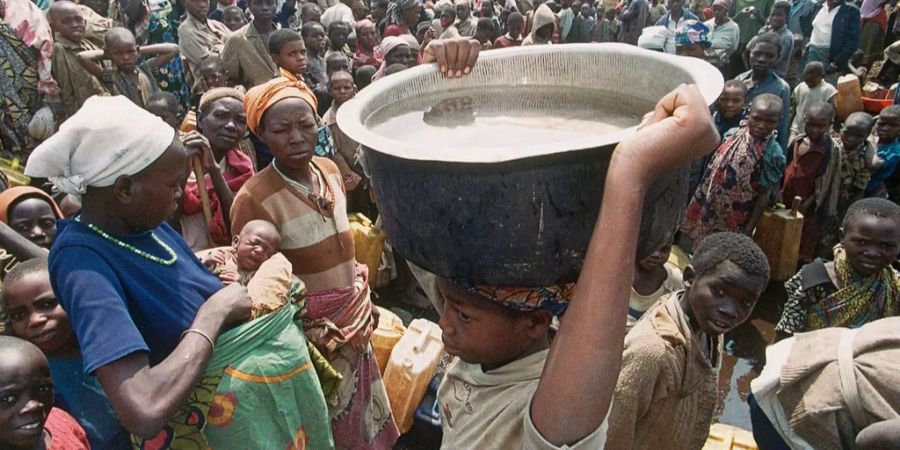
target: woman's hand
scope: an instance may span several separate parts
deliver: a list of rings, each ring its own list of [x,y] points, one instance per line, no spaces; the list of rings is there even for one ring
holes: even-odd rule
[[[351,191],[355,189],[361,183],[362,179],[359,175],[354,172],[350,172],[350,174],[345,178],[344,183],[345,188],[347,191]]]
[[[194,130],[185,134],[181,137],[181,140],[189,160],[194,157],[200,157],[201,163],[204,171],[208,171],[213,164],[213,159],[211,147],[207,138],[198,131]]]
[[[480,45],[477,40],[465,38],[454,38],[456,39],[432,40],[425,49],[423,56],[423,63],[436,63],[440,72],[450,78],[460,77],[469,73],[477,60],[480,49]]]
[[[636,133],[619,144],[614,152],[612,163],[620,170],[625,170],[637,177],[651,177],[651,181],[670,170],[688,163],[716,148],[719,138],[704,98],[696,86],[683,84],[665,96],[657,104],[654,111],[645,116]]]
[[[206,313],[205,309],[211,314],[222,320],[222,326],[225,328],[244,322],[249,319],[251,310],[250,299],[246,288],[238,284],[231,284],[213,294],[201,308],[201,313]]]

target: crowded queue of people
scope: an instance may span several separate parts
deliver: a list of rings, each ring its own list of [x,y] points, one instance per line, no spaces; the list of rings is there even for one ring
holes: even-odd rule
[[[451,361],[438,391],[444,448],[701,448],[714,418],[723,335],[747,320],[770,281],[766,257],[751,238],[765,210],[798,196],[804,221],[797,274],[789,280],[772,363],[754,389],[749,405],[760,448],[821,448],[897,441],[888,422],[900,409],[889,353],[899,347],[884,324],[900,312],[900,277],[894,268],[900,247],[900,105],[837,117],[835,78],[850,72],[889,87],[898,80],[895,9],[881,1],[740,0],[624,2],[350,0],[309,2],[183,0],[174,4],[149,0],[67,1],[0,0],[0,82],[0,168],[12,174],[22,165],[34,186],[13,186],[4,176],[0,202],[2,275],[0,346],[0,448],[233,448],[388,449],[401,437],[370,342],[378,321],[366,266],[357,263],[348,213],[378,214],[360,158],[361,146],[340,130],[338,109],[374,81],[431,61],[448,77],[466,76],[481,52],[516,46],[617,42],[708,61],[728,80],[718,101],[708,109],[695,88],[683,85],[662,99],[636,135],[618,145],[605,184],[604,205],[577,284],[533,289],[467,285],[439,278],[435,285],[440,323]],[[859,392],[868,408],[839,396],[817,403],[834,383],[818,385],[779,376],[779,368],[801,366],[810,354],[795,349],[827,347],[833,327],[864,330],[863,363],[879,366]],[[648,257],[638,260],[635,250],[643,194],[662,172],[691,163],[691,195],[682,221]],[[415,300],[418,285],[397,253],[402,292]],[[693,255],[682,271],[665,263],[675,244]],[[820,368],[806,375],[828,381],[839,369]],[[791,386],[792,398],[779,397],[778,386]]]

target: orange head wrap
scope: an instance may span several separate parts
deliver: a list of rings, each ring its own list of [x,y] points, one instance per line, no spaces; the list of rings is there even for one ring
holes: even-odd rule
[[[274,103],[287,98],[299,98],[305,101],[311,106],[314,115],[316,114],[317,102],[315,95],[304,83],[292,81],[284,77],[279,77],[252,88],[244,96],[244,107],[247,117],[247,123],[250,131],[256,134],[264,114]]]
[[[53,198],[45,192],[37,188],[29,186],[20,186],[10,188],[0,193],[0,221],[8,224],[8,214],[11,205],[21,200],[28,198],[38,198],[47,202],[51,207],[57,219],[63,219],[64,216]]]

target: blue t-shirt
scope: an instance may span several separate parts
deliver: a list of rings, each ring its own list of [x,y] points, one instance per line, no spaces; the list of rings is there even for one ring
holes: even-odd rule
[[[154,230],[125,236],[116,236],[120,240],[159,258],[168,259],[170,255],[152,237],[152,232],[176,252],[177,260],[171,267],[155,262],[107,240],[80,222],[64,220],[58,223],[58,235],[49,254],[49,268],[52,288],[69,317],[81,348],[85,373],[92,374],[99,368],[135,352],[148,352],[150,364],[155,365],[165,359],[177,346],[182,332],[188,328],[205,300],[223,287],[222,283],[203,266],[180,236],[169,225],[164,224]]]
[[[72,358],[64,358],[47,355],[52,376],[56,405],[73,416],[85,431],[92,450],[130,450],[132,447],[129,434],[118,421],[115,413],[97,379],[84,373],[82,359],[78,357]]]
[[[866,191],[867,194],[873,194],[877,192],[883,183],[891,177],[897,169],[900,164],[900,140],[895,140],[887,144],[878,146],[876,152],[879,158],[884,161],[884,165],[879,169],[872,173],[869,184]]]

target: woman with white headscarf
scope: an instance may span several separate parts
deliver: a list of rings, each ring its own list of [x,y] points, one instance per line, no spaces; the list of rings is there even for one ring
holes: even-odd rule
[[[226,287],[196,259],[188,246],[165,221],[174,213],[187,177],[187,155],[173,128],[123,97],[91,97],[55,134],[35,150],[25,170],[29,176],[48,178],[62,191],[81,200],[81,213],[72,220],[62,220],[48,260],[52,287],[68,314],[80,346],[85,372],[97,376],[124,428],[141,438],[176,448],[179,436],[200,435],[193,442],[204,441],[202,448],[249,448],[263,439],[285,448],[292,444],[300,430],[312,449],[333,447],[324,399],[301,332],[291,321],[297,305],[288,304],[280,310],[245,324],[251,311],[247,290],[235,284]],[[261,370],[280,370],[292,373],[285,387],[275,373],[257,373],[243,365],[252,356]],[[279,351],[272,343],[287,350],[291,357],[264,359]],[[241,384],[236,378],[265,381]],[[266,413],[266,421],[257,421],[259,413]],[[298,368],[285,367],[286,363],[299,364]]]

